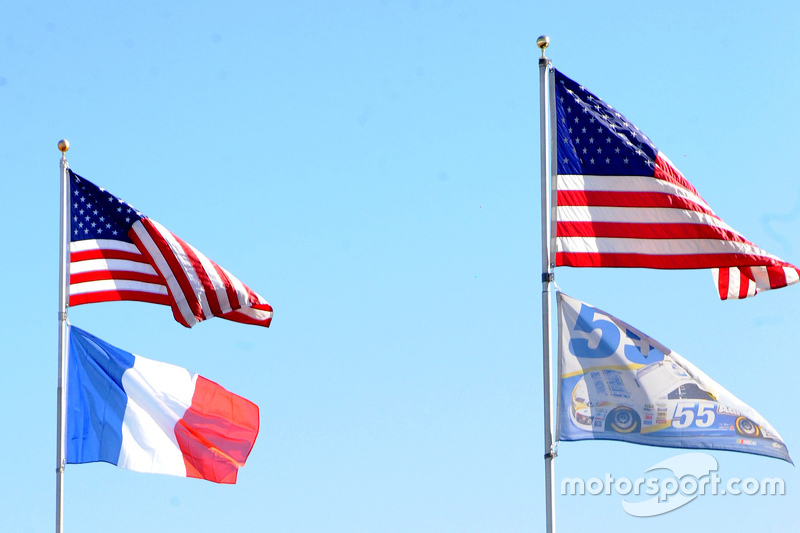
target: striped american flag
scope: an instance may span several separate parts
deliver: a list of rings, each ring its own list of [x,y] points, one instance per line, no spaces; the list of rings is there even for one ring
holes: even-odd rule
[[[215,316],[247,324],[269,326],[273,312],[267,301],[218,265],[155,221],[145,216],[127,203],[69,170],[71,214],[70,226],[70,265],[69,306],[89,303],[124,300],[140,301],[171,306],[175,319],[186,327]]]
[[[747,298],[761,291],[782,287],[800,281],[800,270],[763,250],[747,240],[718,217],[688,181],[639,129],[613,108],[572,80],[554,69],[557,140],[556,266],[589,267],[637,267],[663,269],[689,269],[712,268],[721,299]]]

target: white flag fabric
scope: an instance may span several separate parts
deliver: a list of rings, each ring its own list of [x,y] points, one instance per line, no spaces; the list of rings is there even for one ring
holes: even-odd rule
[[[603,311],[558,292],[559,326],[559,371],[558,432],[560,440],[570,441],[592,439],[617,440],[647,445],[682,448],[729,450],[768,456],[792,462],[783,440],[763,417],[682,357],[635,328]]]

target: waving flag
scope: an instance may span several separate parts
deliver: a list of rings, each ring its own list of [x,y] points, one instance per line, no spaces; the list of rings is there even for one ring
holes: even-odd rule
[[[555,69],[555,103],[557,118],[557,153],[556,265],[578,267],[638,267],[662,269],[689,269],[712,268],[721,299],[747,298],[761,291],[782,287],[800,281],[800,270],[754,245],[720,219],[685,178],[643,133],[613,108]]]
[[[134,471],[198,478],[221,483],[235,483],[239,467],[243,466],[253,446],[259,430],[259,414],[257,405],[226,390],[215,383],[179,367],[141,357],[115,347],[74,326],[70,330],[67,389],[67,463],[107,462]]]
[[[273,312],[267,301],[218,265],[155,221],[143,215],[129,204],[69,170],[71,208],[69,305],[120,300],[131,300],[170,305],[176,320],[187,327],[214,316],[247,324],[269,326]]]
[[[558,292],[559,336],[559,433],[561,440],[609,439],[656,446],[737,451],[768,456],[792,462],[783,440],[764,418],[682,357],[630,325],[598,309]]]

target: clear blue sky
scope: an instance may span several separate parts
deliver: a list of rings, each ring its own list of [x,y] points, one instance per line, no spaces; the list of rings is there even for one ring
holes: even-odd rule
[[[276,312],[269,330],[212,319],[188,331],[173,320],[169,308],[129,302],[72,308],[71,322],[124,349],[189,368],[258,403],[262,430],[236,486],[130,472],[104,464],[67,467],[64,523],[67,531],[487,532],[544,530],[540,286],[538,34],[550,34],[553,64],[625,114],[677,165],[721,218],[756,244],[794,264],[800,264],[800,181],[793,159],[800,141],[797,89],[800,85],[800,10],[789,2],[540,2],[378,1],[362,2],[48,2],[11,2],[0,10],[0,161],[5,178],[0,216],[6,228],[2,319],[0,517],[5,532],[52,532],[54,523],[58,280],[58,139],[69,138],[72,170],[123,198],[222,265],[269,300]],[[762,414],[780,432],[797,461],[800,456],[797,398],[800,286],[785,288],[745,301],[719,301],[708,271],[558,269],[557,282],[564,291],[624,319],[677,351]],[[558,530],[666,531],[720,529],[784,532],[796,528],[800,472],[777,459],[717,452],[721,477],[783,477],[786,496],[705,496],[665,516],[643,519],[625,515],[619,496],[558,497]],[[560,445],[555,477],[639,477],[648,468],[680,451],[620,443],[580,442]]]

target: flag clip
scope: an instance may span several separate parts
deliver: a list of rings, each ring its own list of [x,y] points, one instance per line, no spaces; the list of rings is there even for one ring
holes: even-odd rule
[[[548,283],[554,281],[554,273],[550,272],[546,272],[542,274],[542,282],[544,283]]]
[[[558,455],[557,449],[558,445],[557,441],[556,443],[551,444],[551,450],[550,452],[545,454],[545,459],[553,459],[557,457]]]

